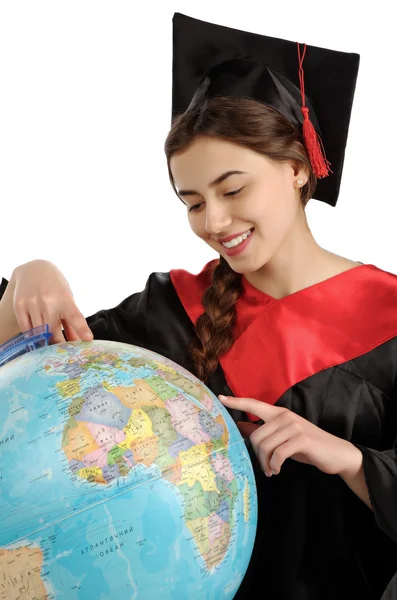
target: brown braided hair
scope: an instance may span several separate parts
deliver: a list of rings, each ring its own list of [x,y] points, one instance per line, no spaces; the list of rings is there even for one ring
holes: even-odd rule
[[[313,173],[308,156],[302,140],[300,130],[290,124],[286,118],[272,108],[250,99],[226,98],[213,98],[175,118],[165,143],[165,150],[171,184],[177,193],[170,166],[171,156],[184,152],[198,137],[210,137],[234,143],[257,152],[277,162],[293,161],[302,163],[306,166],[309,175],[307,184],[300,189],[303,209],[314,193],[317,181]],[[195,373],[201,380],[206,381],[217,369],[220,357],[230,349],[234,341],[233,328],[236,317],[236,303],[242,291],[242,275],[233,271],[225,259],[221,255],[219,263],[212,270],[212,283],[203,296],[202,301],[205,312],[198,318],[195,329],[197,337],[192,340],[188,349],[193,361]]]

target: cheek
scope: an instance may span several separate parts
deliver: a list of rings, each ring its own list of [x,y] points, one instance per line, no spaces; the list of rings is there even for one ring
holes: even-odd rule
[[[292,190],[281,183],[273,188],[267,196],[266,202],[262,202],[262,209],[258,214],[258,219],[262,224],[268,235],[278,237],[289,230],[295,220],[299,206],[297,205],[296,198]]]
[[[201,218],[201,213],[191,214],[193,213],[188,213],[188,222],[191,229],[194,234],[202,238],[205,234],[204,222],[202,216]]]
[[[281,208],[283,213],[285,206],[289,201],[290,191],[284,178],[281,176],[274,176],[270,179],[254,188],[250,194],[247,194],[246,205],[247,210],[254,211],[256,215],[262,216],[273,217]]]

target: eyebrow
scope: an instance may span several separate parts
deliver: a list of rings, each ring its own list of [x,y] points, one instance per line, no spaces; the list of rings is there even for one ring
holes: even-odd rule
[[[219,176],[209,184],[209,187],[215,187],[215,186],[220,184],[221,183],[229,177],[236,174],[244,174],[247,172],[236,170],[230,170],[225,172]],[[193,190],[182,190],[178,191],[179,196],[186,196],[193,195],[197,194],[197,192]]]

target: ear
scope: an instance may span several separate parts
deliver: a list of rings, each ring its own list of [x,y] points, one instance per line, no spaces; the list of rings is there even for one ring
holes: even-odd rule
[[[300,179],[304,181],[304,184],[306,184],[309,178],[309,170],[308,168],[303,162],[295,160],[291,160],[290,163],[293,172],[293,176],[295,180],[299,180]]]

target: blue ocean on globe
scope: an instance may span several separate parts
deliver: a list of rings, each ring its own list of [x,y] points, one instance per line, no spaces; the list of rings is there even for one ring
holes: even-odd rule
[[[0,600],[155,600],[226,600],[234,597],[246,571],[254,544],[257,522],[257,496],[251,463],[244,441],[229,414],[208,388],[189,372],[162,356],[139,347],[108,341],[70,342],[44,347],[20,356],[0,367]]]

